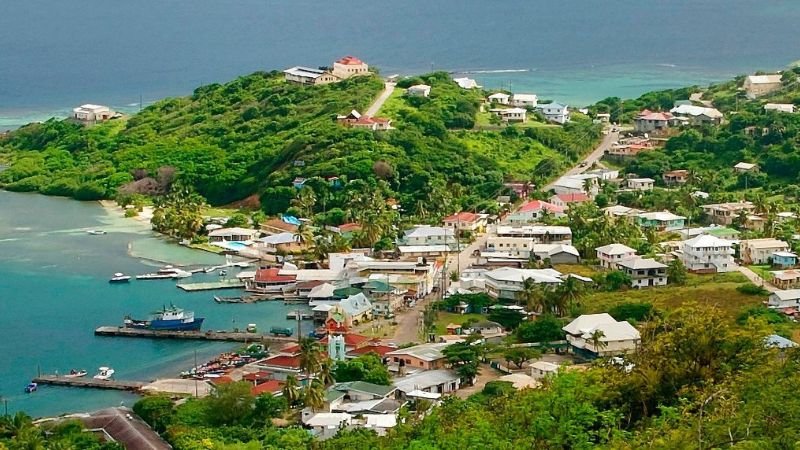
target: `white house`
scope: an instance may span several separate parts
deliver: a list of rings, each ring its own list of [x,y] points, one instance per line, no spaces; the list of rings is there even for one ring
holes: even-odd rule
[[[542,379],[550,375],[553,375],[557,373],[560,367],[557,364],[545,361],[536,361],[530,365],[530,376],[535,379],[538,380]]]
[[[563,105],[556,103],[552,103],[548,104],[541,104],[536,107],[539,109],[549,122],[550,121],[555,122],[560,124],[564,124],[570,121],[570,113],[567,105]]]
[[[487,98],[489,103],[493,103],[505,105],[508,105],[510,100],[510,95],[500,92],[489,95]]]
[[[546,213],[553,217],[565,217],[564,208],[541,200],[532,200],[524,204],[516,211],[508,216],[505,221],[513,225],[523,225],[538,222]]]
[[[431,90],[431,86],[427,85],[419,84],[421,85],[416,85],[409,87],[406,91],[406,95],[416,97],[429,97]]]
[[[553,189],[556,194],[563,194],[586,193],[593,198],[599,191],[599,184],[600,177],[595,174],[584,173],[584,174],[571,175],[563,176],[553,183]]]
[[[670,110],[673,115],[689,119],[689,123],[693,125],[701,125],[708,124],[719,125],[723,119],[723,114],[718,110],[714,108],[696,106],[688,104],[682,104]]]
[[[236,227],[224,228],[214,230],[208,233],[209,241],[212,242],[234,241],[241,242],[256,240],[260,234],[260,231],[252,229]]]
[[[795,113],[795,104],[786,104],[768,103],[764,105],[764,111],[775,111],[785,113]]]
[[[493,109],[489,111],[499,116],[503,122],[527,122],[527,110],[523,108],[509,108],[505,109]]]
[[[91,124],[108,120],[114,117],[117,114],[107,106],[91,104],[85,104],[73,109],[72,119],[87,124]]]
[[[631,286],[635,288],[641,288],[667,285],[668,279],[666,271],[667,266],[653,259],[634,257],[618,261],[616,265],[618,269],[627,274],[631,279]]]
[[[404,235],[401,241],[404,245],[441,245],[454,243],[456,242],[454,229],[448,227],[444,227],[424,225],[417,225],[410,229],[405,231]]]
[[[457,83],[462,89],[476,89],[482,87],[477,84],[477,82],[473,79],[465,77],[460,78],[454,78],[453,81]]]
[[[627,259],[632,258],[636,256],[636,250],[622,244],[615,243],[596,248],[597,259],[599,260],[601,267],[609,269],[615,269],[618,262]]]
[[[647,191],[652,190],[654,186],[655,180],[650,178],[630,178],[626,180],[626,185],[628,189],[636,190],[641,191]]]
[[[684,241],[680,258],[687,269],[692,272],[703,273],[708,273],[727,272],[737,270],[737,266],[734,261],[733,256],[734,252],[731,241],[722,239],[709,235],[701,234],[691,239]]]
[[[556,226],[532,225],[515,227],[502,225],[496,228],[495,234],[499,237],[533,238],[534,243],[551,244],[572,244],[572,233],[570,228],[566,226]]]
[[[522,108],[535,108],[538,103],[538,99],[537,95],[533,94],[514,94],[511,99],[511,105]]]
[[[575,353],[587,357],[592,357],[625,354],[636,350],[641,342],[641,336],[638,330],[626,321],[617,321],[607,313],[582,315],[561,329],[566,332],[566,338]],[[599,345],[594,344],[596,339]]]
[[[771,74],[769,75],[755,75],[747,76],[743,85],[746,95],[750,99],[754,99],[769,94],[782,88],[781,74]]]
[[[484,275],[485,279],[485,285],[487,294],[495,298],[501,298],[515,300],[518,293],[524,289],[524,281],[530,278],[534,283],[556,285],[561,283],[561,273],[553,269],[521,269],[505,267],[486,272]]]
[[[735,165],[734,166],[734,171],[738,172],[740,173],[753,171],[757,169],[757,164],[752,163],[740,162]]]
[[[767,302],[767,306],[770,308],[777,309],[796,308],[800,309],[800,289],[790,289],[786,290],[778,290],[769,295]]]

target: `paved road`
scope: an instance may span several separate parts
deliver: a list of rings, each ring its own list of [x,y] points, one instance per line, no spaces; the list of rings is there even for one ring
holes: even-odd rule
[[[395,88],[395,83],[385,82],[385,87],[383,91],[367,110],[364,115],[368,117],[372,117],[376,115],[379,111],[385,102],[393,92]]]
[[[619,139],[619,132],[609,132],[609,134],[605,135],[601,143],[589,155],[576,165],[561,175],[563,176],[580,174],[590,169],[594,163],[599,161],[608,149],[610,149],[611,145]],[[544,186],[544,191],[551,190],[555,181]]]
[[[738,270],[754,284],[758,286],[761,286],[765,289],[770,292],[775,292],[781,290],[767,282],[754,272],[748,268],[744,266],[739,266]]]

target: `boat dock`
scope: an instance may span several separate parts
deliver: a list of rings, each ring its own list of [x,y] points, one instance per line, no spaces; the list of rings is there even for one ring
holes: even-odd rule
[[[101,326],[95,330],[94,334],[98,336],[130,337],[137,338],[202,340],[215,341],[242,342],[257,342],[262,341],[285,342],[295,342],[296,338],[290,337],[276,336],[254,333],[231,331],[184,331],[162,330],[154,330],[113,326]]]
[[[244,281],[236,279],[232,279],[228,280],[223,280],[211,282],[181,283],[177,284],[177,287],[185,291],[190,292],[210,290],[229,289],[240,289],[245,287]]]
[[[34,378],[32,382],[43,385],[50,385],[74,387],[102,389],[130,391],[138,392],[149,383],[136,381],[100,380],[92,378],[70,378],[62,376],[52,375],[41,375]]]

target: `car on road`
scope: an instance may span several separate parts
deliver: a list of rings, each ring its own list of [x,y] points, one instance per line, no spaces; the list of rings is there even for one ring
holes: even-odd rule
[[[586,161],[584,161],[579,164],[579,167],[586,167],[588,164],[588,162]]]

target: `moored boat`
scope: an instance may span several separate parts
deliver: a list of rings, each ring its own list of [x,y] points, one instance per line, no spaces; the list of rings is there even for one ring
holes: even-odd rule
[[[38,384],[33,382],[30,382],[24,389],[25,393],[32,393],[38,390]]]
[[[87,230],[87,233],[91,235],[103,235],[107,234],[107,232],[103,230],[94,229],[92,230]]]
[[[71,369],[69,374],[64,375],[65,378],[79,378],[83,377],[87,375],[87,371],[82,369],[81,370]]]
[[[113,275],[113,277],[109,279],[109,283],[115,284],[120,283],[127,283],[130,281],[131,277],[120,272],[118,272]]]
[[[181,309],[171,305],[169,308],[165,307],[159,311],[153,312],[147,320],[140,320],[134,319],[129,316],[125,317],[124,324],[126,328],[134,328],[154,330],[173,331],[195,331],[201,328],[204,318],[195,318],[194,312]]]
[[[112,368],[103,366],[98,368],[98,373],[92,378],[99,380],[110,380],[115,372],[116,371]]]

